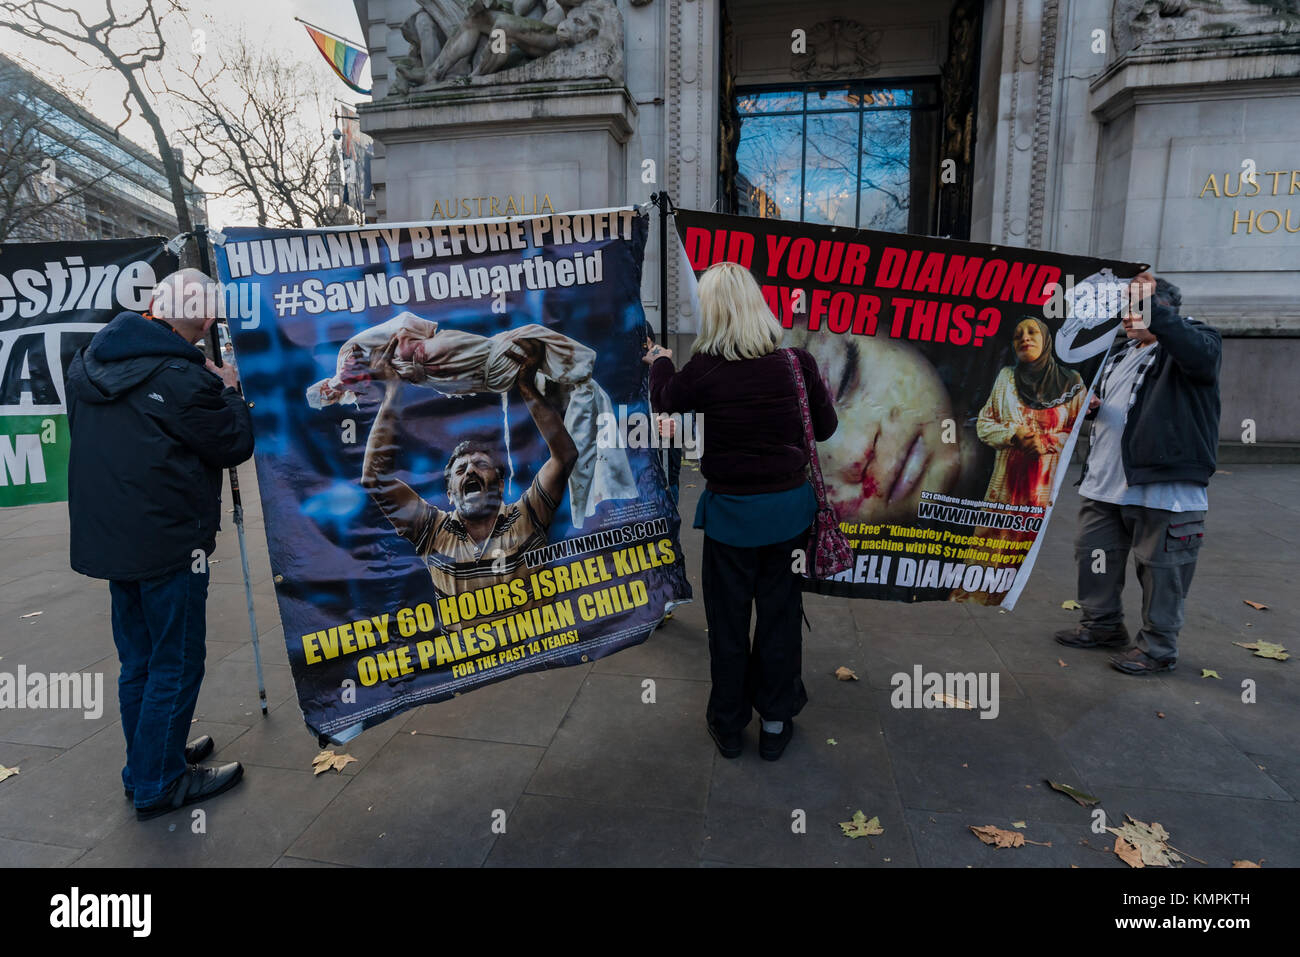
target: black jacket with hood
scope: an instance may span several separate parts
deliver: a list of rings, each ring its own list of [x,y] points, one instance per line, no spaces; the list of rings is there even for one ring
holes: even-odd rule
[[[1132,408],[1128,412],[1121,440],[1121,457],[1127,485],[1134,486],[1159,482],[1187,481],[1206,486],[1216,467],[1220,412],[1219,376],[1221,361],[1221,335],[1216,329],[1193,319],[1180,316],[1176,306],[1153,296],[1148,328],[1156,338],[1160,351],[1152,367],[1146,373]],[[1127,340],[1122,334],[1106,358],[1127,347]],[[1089,412],[1084,418],[1093,419],[1097,413]],[[1079,483],[1088,470],[1086,461]]]
[[[244,398],[205,368],[203,354],[162,323],[125,311],[109,323],[71,360],[67,377],[67,406],[71,440],[68,473],[71,568],[81,574],[102,579],[134,581],[171,573],[193,562],[195,549],[212,552],[220,517],[222,469],[244,462],[254,449],[251,419]]]

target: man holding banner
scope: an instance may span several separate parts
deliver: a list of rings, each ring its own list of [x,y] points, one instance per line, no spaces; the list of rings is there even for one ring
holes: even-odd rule
[[[204,672],[208,563],[219,525],[222,470],[247,460],[254,448],[251,421],[232,364],[217,368],[195,347],[218,316],[220,287],[196,269],[186,269],[169,276],[156,286],[148,315],[123,311],[76,354],[68,370],[68,413],[71,435],[68,477],[71,567],[81,574],[110,581],[113,637],[121,663],[119,698],[128,759],[121,775],[127,797],[132,798],[141,821],[217,795],[239,783],[243,769],[237,762],[206,769],[196,764],[213,751],[210,737],[185,744]]]
[[[1145,272],[1131,283],[1132,304],[1123,321],[1126,336],[1113,348],[1101,373],[1098,395],[1091,399],[1089,416],[1095,421],[1090,452],[1080,483],[1082,502],[1075,548],[1083,619],[1077,628],[1056,633],[1056,641],[1072,647],[1124,647],[1130,641],[1120,605],[1128,554],[1132,550],[1143,593],[1142,624],[1134,647],[1110,660],[1116,670],[1138,676],[1173,671],[1177,657],[1177,636],[1184,619],[1184,604],[1204,536],[1208,480],[1215,470],[1220,406],[1218,380],[1222,340],[1217,330],[1177,313],[1182,300],[1178,288]]]
[[[412,543],[430,571],[435,588],[444,596],[516,578],[529,572],[522,555],[547,543],[547,532],[579,455],[561,417],[538,392],[534,381],[545,347],[534,339],[516,339],[508,355],[520,365],[515,384],[551,454],[527,492],[517,501],[506,506],[503,501],[505,470],[490,445],[464,440],[453,451],[445,469],[446,492],[454,509],[449,513],[435,507],[395,476],[396,399],[403,381],[394,363],[400,340],[396,336],[370,363],[371,375],[385,383],[385,392],[367,444],[362,482],[401,537]]]

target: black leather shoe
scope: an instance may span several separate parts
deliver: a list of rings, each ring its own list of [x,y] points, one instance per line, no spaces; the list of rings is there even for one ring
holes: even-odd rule
[[[739,757],[742,751],[742,744],[743,740],[741,732],[723,732],[717,729],[711,722],[707,722],[707,728],[718,749],[719,753],[725,758],[732,759]]]
[[[1088,629],[1082,625],[1056,632],[1054,638],[1059,644],[1079,648],[1125,648],[1131,641],[1127,627],[1122,624],[1113,629]]]
[[[782,731],[775,734],[760,730],[760,756],[765,760],[774,761],[780,758],[792,737],[793,731],[793,721],[787,718],[783,723]]]
[[[185,750],[185,761],[188,766],[198,764],[210,756],[214,750],[214,743],[212,738],[206,734],[188,743]],[[129,800],[134,800],[134,788],[124,788],[124,796]]]
[[[201,801],[222,793],[236,785],[242,779],[243,767],[237,761],[213,768],[190,766],[161,799],[153,804],[136,810],[137,820],[144,821]]]
[[[1133,648],[1124,654],[1113,656],[1109,659],[1111,666],[1124,673],[1137,676],[1143,676],[1159,674],[1174,671],[1176,666],[1176,658],[1160,659],[1153,658],[1137,648]]]

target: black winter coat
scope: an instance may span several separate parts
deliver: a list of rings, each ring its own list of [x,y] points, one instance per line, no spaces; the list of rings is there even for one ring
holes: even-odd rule
[[[1205,486],[1216,469],[1220,411],[1219,377],[1222,347],[1221,334],[1209,325],[1179,315],[1176,309],[1154,300],[1148,327],[1162,349],[1152,368],[1148,370],[1127,417],[1121,440],[1121,459],[1129,487],[1159,482],[1187,481]],[[1125,348],[1125,338],[1122,333],[1108,356]],[[1084,418],[1095,419],[1095,412],[1089,412]]]
[[[701,469],[710,491],[727,494],[758,494],[793,489],[806,482],[807,454],[802,414],[787,358],[778,351],[756,358],[730,361],[714,355],[696,354],[676,372],[670,359],[663,357],[651,364],[650,391],[652,408],[665,413],[696,412],[703,414]],[[826,441],[838,428],[838,418],[815,360],[803,349],[793,349],[804,379],[816,441]]]
[[[126,311],[110,322],[72,359],[67,376],[67,405],[71,439],[68,472],[71,568],[93,578],[134,581],[171,573],[194,561],[194,550],[213,551],[220,518],[222,470],[245,461],[254,449],[251,420],[244,398],[205,368],[203,354],[167,326]]]

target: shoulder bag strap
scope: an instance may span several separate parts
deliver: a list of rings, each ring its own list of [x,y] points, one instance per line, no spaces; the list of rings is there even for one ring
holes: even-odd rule
[[[799,403],[804,433],[804,442],[809,461],[809,470],[819,506],[824,508],[827,503],[823,478],[820,468],[805,381],[797,358],[792,349],[782,348],[782,352],[790,366]]]

